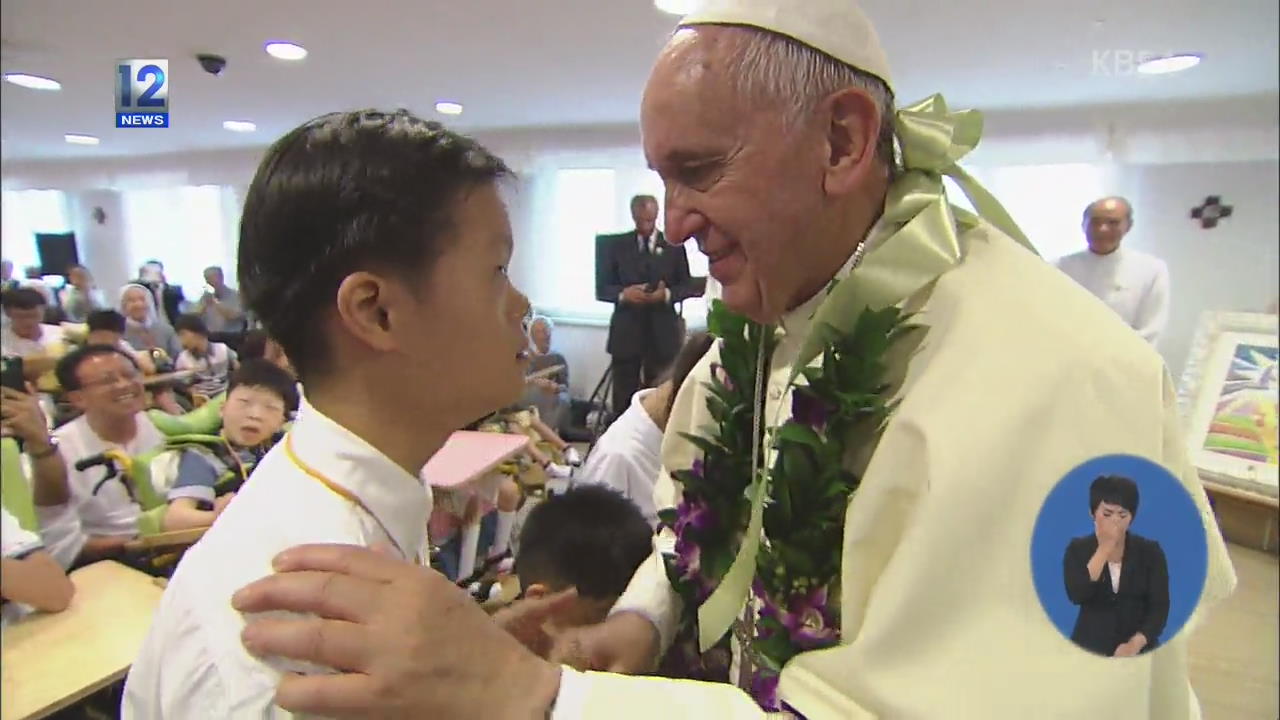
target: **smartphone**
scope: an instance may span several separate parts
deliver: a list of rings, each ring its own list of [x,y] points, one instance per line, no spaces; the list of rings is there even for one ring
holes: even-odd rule
[[[0,370],[0,385],[23,393],[27,392],[24,370],[23,361],[21,357],[12,356],[14,357],[2,357],[3,366]]]

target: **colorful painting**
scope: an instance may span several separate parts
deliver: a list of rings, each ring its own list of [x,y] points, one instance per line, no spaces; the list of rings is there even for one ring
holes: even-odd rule
[[[1280,317],[1256,313],[1210,313],[1204,314],[1187,361],[1180,393],[1180,403],[1187,429],[1188,448],[1202,481],[1215,486],[1227,487],[1268,498],[1280,497],[1280,460],[1276,446],[1280,440],[1277,399],[1280,388],[1277,365],[1280,338]]]
[[[1241,343],[1234,349],[1204,441],[1203,450],[1234,457],[1254,463],[1274,466],[1278,465],[1277,446],[1280,441],[1280,425],[1277,420],[1277,394],[1280,389],[1277,377],[1277,348]]]

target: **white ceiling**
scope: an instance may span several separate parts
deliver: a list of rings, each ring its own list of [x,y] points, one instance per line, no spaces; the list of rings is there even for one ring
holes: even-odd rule
[[[446,122],[463,129],[533,127],[635,122],[640,91],[652,60],[675,21],[644,0],[371,0],[342,4],[300,0],[5,0],[0,10],[4,49],[1,69],[51,76],[64,84],[61,92],[40,92],[1,83],[0,133],[5,159],[84,158],[264,145],[307,118],[332,110],[372,106],[405,106],[427,115],[438,98],[464,102],[467,112]],[[1142,0],[1136,3],[1094,0],[864,0],[890,57],[900,100],[913,100],[938,90],[955,106],[1030,108],[1179,100],[1275,93],[1277,89],[1277,0]],[[114,129],[114,60],[132,57],[170,59],[171,128],[163,130]],[[1136,52],[1202,52],[1206,61],[1184,74],[1155,77],[1097,71],[1094,52]],[[302,43],[311,55],[298,64],[265,56],[261,46],[274,38]],[[203,74],[193,57],[198,51],[225,54],[230,64],[221,78]],[[224,119],[254,120],[259,132],[245,136],[221,129]],[[61,139],[67,131],[101,136],[97,147],[70,146]]]

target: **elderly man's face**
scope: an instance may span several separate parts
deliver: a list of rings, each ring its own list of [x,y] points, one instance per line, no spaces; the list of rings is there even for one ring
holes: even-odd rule
[[[641,114],[644,149],[649,165],[661,175],[666,187],[666,229],[668,242],[677,244],[692,238],[709,260],[710,273],[723,287],[723,300],[733,310],[765,323],[775,321],[830,279],[829,252],[818,249],[835,241],[821,228],[824,209],[823,169],[828,150],[822,133],[800,127],[784,137],[779,107],[752,107],[734,91],[726,64],[726,37],[717,28],[681,31],[656,63],[645,92]]]
[[[530,328],[530,337],[536,349],[542,354],[549,352],[551,340],[551,332],[550,328],[546,322],[536,321]]]
[[[1100,255],[1107,255],[1118,249],[1124,236],[1131,227],[1131,211],[1124,201],[1112,198],[1095,202],[1088,210],[1084,223],[1086,238],[1091,251]]]

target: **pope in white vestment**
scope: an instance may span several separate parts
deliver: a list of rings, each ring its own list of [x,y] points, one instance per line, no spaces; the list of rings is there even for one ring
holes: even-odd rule
[[[889,351],[891,394],[900,402],[869,456],[850,458],[846,468],[863,478],[847,507],[841,552],[840,645],[798,655],[782,669],[780,699],[808,719],[1105,718],[1177,720],[1201,717],[1188,677],[1187,638],[1206,608],[1230,594],[1236,577],[1182,437],[1172,382],[1157,352],[1112,312],[1034,253],[986,221],[960,223],[956,263],[896,302],[924,328]],[[1080,463],[1111,453],[1142,456],[1163,465],[1185,486],[1199,510],[1199,523],[1188,532],[1203,532],[1208,546],[1208,574],[1200,604],[1187,626],[1152,653],[1129,659],[1102,658],[1082,651],[1053,626],[1039,600],[1031,576],[1030,547],[1035,519],[1054,485]],[[565,670],[554,718],[638,717],[697,718],[764,717],[764,713],[733,686]],[[860,68],[867,51],[848,51],[830,17],[858,12],[847,4],[733,0],[710,3],[685,25],[743,25],[787,35]],[[663,468],[655,499],[658,508],[676,506],[681,494],[670,473],[690,467],[701,454],[681,433],[704,431],[710,423],[706,387],[719,351],[713,346],[678,394],[663,446]],[[776,428],[791,415],[790,382],[826,293],[819,293],[779,317],[780,341],[773,353],[765,381],[763,423]],[[657,551],[638,572],[613,612],[638,612],[654,623],[664,648],[672,639],[682,610]],[[867,235],[867,262],[847,282],[892,273],[901,237],[884,217]],[[832,279],[851,273],[852,257]],[[773,466],[767,446],[764,468]]]

